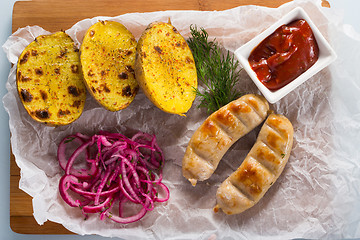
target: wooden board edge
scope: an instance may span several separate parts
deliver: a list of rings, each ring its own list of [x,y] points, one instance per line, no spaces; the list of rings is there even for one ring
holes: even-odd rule
[[[10,216],[10,227],[13,232],[20,234],[30,234],[51,235],[65,234],[68,235],[74,235],[74,233],[68,230],[62,225],[54,222],[48,221],[43,224],[44,225],[39,225],[34,218],[35,217],[29,216]]]

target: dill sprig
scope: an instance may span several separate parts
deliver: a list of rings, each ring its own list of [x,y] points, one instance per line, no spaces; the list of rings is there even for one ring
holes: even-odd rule
[[[208,39],[208,34],[204,28],[198,30],[196,26],[190,25],[191,36],[187,41],[190,48],[193,54],[199,79],[203,82],[207,89],[201,93],[199,89],[195,89],[196,93],[201,99],[198,107],[206,107],[209,113],[214,112],[223,106],[236,99],[242,95],[234,87],[238,80],[241,69],[238,68],[239,64],[232,54],[228,51],[224,54],[222,54],[221,49],[216,40],[210,41]]]

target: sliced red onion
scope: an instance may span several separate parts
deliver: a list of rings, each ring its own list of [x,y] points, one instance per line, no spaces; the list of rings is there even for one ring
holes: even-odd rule
[[[101,131],[98,135],[90,136],[79,133],[66,137],[60,142],[58,150],[58,159],[60,167],[65,170],[65,175],[60,179],[59,186],[59,191],[61,196],[68,205],[72,207],[80,207],[85,217],[89,213],[100,213],[100,219],[108,218],[116,222],[123,223],[130,223],[140,220],[148,211],[152,211],[155,206],[155,202],[166,202],[169,198],[169,190],[162,182],[162,169],[164,162],[163,154],[156,141],[155,136],[145,133],[140,132],[136,134],[130,139],[119,133],[112,133]],[[122,207],[127,200],[142,206],[141,210],[132,216],[126,217],[122,216]],[[85,153],[87,169],[74,169],[74,163],[81,153]],[[66,154],[65,154],[68,144],[74,140],[80,144],[67,160]],[[113,215],[110,211],[114,205],[114,201],[119,205],[119,215]],[[157,189],[162,189],[165,194],[164,198],[158,198],[158,194]],[[70,191],[74,192],[70,196]]]
[[[65,170],[68,163],[68,160],[67,160],[65,155],[66,145],[67,144],[74,141],[80,141],[81,144],[84,144],[88,139],[78,133],[79,134],[73,135],[71,135],[63,139],[59,145],[57,154],[60,167],[64,170]],[[86,179],[91,178],[91,176],[95,175],[98,169],[96,165],[96,162],[94,161],[89,160],[92,164],[89,166],[91,170],[77,169],[72,168],[71,171],[71,175],[73,175],[79,178],[83,178]],[[87,150],[86,153],[86,158],[89,159],[89,154]]]
[[[74,200],[70,195],[68,191],[70,188],[71,183],[77,183],[78,181],[78,180],[75,176],[69,175],[65,175],[60,179],[59,186],[59,190],[60,194],[65,202],[72,207],[79,207],[81,203],[80,200]]]
[[[111,196],[109,196],[105,201],[96,205],[94,204],[95,205],[90,205],[90,204],[86,206],[83,207],[82,210],[84,213],[97,213],[101,211],[112,201],[113,197]]]

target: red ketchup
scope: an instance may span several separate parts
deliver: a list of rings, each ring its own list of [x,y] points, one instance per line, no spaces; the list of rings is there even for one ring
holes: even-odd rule
[[[255,72],[259,80],[269,89],[273,91],[281,88],[289,83],[308,69],[318,60],[319,50],[316,40],[310,27],[304,19],[294,21],[287,25],[282,25],[273,33],[261,42],[251,53],[248,59],[251,67]]]

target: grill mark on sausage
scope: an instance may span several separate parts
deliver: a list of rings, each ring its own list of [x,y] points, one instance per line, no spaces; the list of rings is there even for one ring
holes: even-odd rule
[[[229,105],[229,109],[232,113],[241,111],[240,109],[244,106],[241,104],[245,102],[241,102],[237,104],[233,103],[232,103]],[[236,115],[238,114],[233,114],[241,123],[242,124],[244,125],[247,130],[248,128],[247,124],[245,124],[244,120],[239,116]]]
[[[229,128],[225,128],[222,124],[217,124],[216,122],[216,124],[221,132],[223,132],[226,136],[227,137],[232,141],[233,141],[233,138],[229,130],[227,129]]]
[[[260,164],[260,166],[273,175],[273,177],[276,177],[276,172],[275,174],[274,170],[270,169],[269,165],[266,165],[266,163],[264,161],[260,160],[255,156],[251,155],[248,156],[253,159],[255,161]],[[278,166],[279,165],[275,166],[278,167]],[[271,148],[270,150],[272,151]]]
[[[232,138],[217,125],[213,120],[209,119],[208,118],[200,128],[201,133],[207,140],[213,142],[210,144],[216,144],[213,149],[209,152],[203,151],[205,150],[201,150],[200,151],[201,147],[198,147],[204,143],[201,141],[195,140],[197,141],[191,141],[190,146],[197,155],[209,162],[211,162],[211,165],[216,166],[217,166],[221,158],[219,159],[216,152],[221,149],[221,151],[228,146],[232,145],[233,143]],[[214,155],[215,153],[216,157],[214,158],[210,155]],[[219,137],[222,136],[223,134],[223,137]]]
[[[250,195],[252,194],[250,194],[239,186],[239,185],[234,182],[230,180],[229,179],[229,184],[234,187],[235,190],[236,188],[236,191],[252,202],[254,202],[254,198]]]
[[[282,153],[279,153],[279,151],[275,149],[273,148],[275,147],[273,147],[268,143],[262,140],[261,139],[261,143],[263,143],[268,148],[276,154],[278,158],[279,157],[280,158]]]
[[[230,178],[230,182],[235,186],[243,190],[243,192],[249,199],[254,200],[263,190],[262,184],[263,180],[262,174],[259,171],[259,166],[262,168],[262,165],[259,165],[258,166],[258,161],[254,160],[256,159],[249,158],[243,161],[246,161],[240,168],[234,172]],[[253,161],[249,160],[252,159]]]
[[[211,167],[212,170],[216,169],[215,168],[215,164],[214,166],[213,161],[210,160],[210,162],[208,159],[202,152],[198,151],[198,148],[191,146],[192,150],[193,150],[193,154],[196,156],[207,165]]]
[[[287,141],[289,137],[289,133],[286,130],[278,128],[276,125],[278,125],[282,124],[282,121],[276,118],[269,118],[267,122],[266,121],[267,126],[273,130],[275,132],[280,135],[283,139],[283,140]]]
[[[242,126],[243,130],[245,128],[246,130],[246,126],[229,110],[223,110],[218,112],[217,112],[214,117],[214,120],[222,131],[232,140],[234,140],[233,134],[231,132],[230,128],[226,127],[227,126],[232,126],[237,119]],[[239,129],[234,129],[237,131],[239,131]]]

